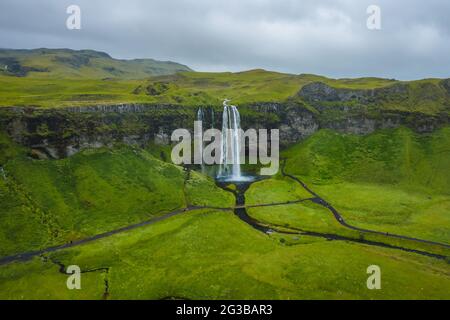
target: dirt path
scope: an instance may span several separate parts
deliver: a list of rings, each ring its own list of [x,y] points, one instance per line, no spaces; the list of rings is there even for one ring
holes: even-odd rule
[[[31,251],[14,255],[4,257],[0,259],[0,265],[4,265],[16,261],[25,261],[37,256],[48,253],[77,246],[97,240],[105,238],[116,234],[135,229],[143,226],[150,225],[174,216],[183,213],[195,210],[203,209],[228,210],[233,210],[229,208],[206,207],[198,206],[191,206],[189,207],[175,210],[161,216],[113,230],[75,241],[63,244],[50,247],[40,250]]]
[[[402,239],[419,242],[429,244],[441,246],[446,248],[450,248],[450,245],[443,243],[427,240],[411,237],[384,232],[373,230],[361,228],[348,224],[341,215],[335,208],[307,186],[305,183],[295,176],[292,175],[285,172],[286,159],[283,160],[281,167],[281,171],[282,175],[288,177],[292,179],[298,183],[308,192],[315,197],[312,200],[312,201],[328,209],[333,215],[336,220],[344,227],[364,233],[375,234],[395,238]]]
[[[444,256],[423,251],[391,245],[385,243],[352,238],[331,234],[326,234],[301,230],[289,227],[293,232],[284,231],[276,228],[282,226],[270,225],[264,224],[249,216],[245,210],[248,208],[278,206],[281,205],[291,205],[307,201],[312,201],[323,206],[333,213],[333,215],[338,222],[345,227],[364,233],[376,234],[385,236],[441,246],[450,248],[450,245],[442,243],[410,237],[361,228],[353,226],[347,223],[336,209],[317,194],[298,178],[285,172],[285,158],[281,167],[281,174],[294,180],[314,197],[292,201],[249,205],[245,205],[245,192],[252,183],[245,184],[240,192],[234,192],[228,189],[223,189],[234,193],[236,197],[236,203],[234,207],[197,206],[191,205],[185,208],[175,210],[161,216],[113,230],[75,241],[50,247],[40,250],[36,250],[0,258],[0,265],[4,265],[12,262],[29,260],[33,257],[52,252],[77,246],[117,234],[161,221],[177,215],[191,211],[205,209],[210,209],[224,211],[234,211],[239,218],[258,230],[266,233],[271,230],[281,233],[292,234],[303,234],[321,237],[333,240],[344,240],[397,249],[420,254],[441,259],[447,258]]]
[[[280,225],[268,223],[263,223],[248,215],[246,210],[249,208],[262,207],[267,207],[281,205],[290,205],[307,201],[317,201],[318,195],[310,191],[315,197],[291,201],[265,204],[245,205],[245,193],[254,181],[249,182],[235,183],[238,191],[228,189],[224,183],[217,183],[217,185],[225,190],[233,193],[236,198],[236,204],[234,208],[235,215],[248,224],[256,230],[266,233],[275,232],[288,235],[305,235],[323,238],[329,240],[341,240],[386,248],[395,249],[418,254],[429,257],[446,260],[446,256],[421,250],[413,249],[382,242],[344,236],[336,234],[324,233],[309,231],[293,227],[287,227]]]

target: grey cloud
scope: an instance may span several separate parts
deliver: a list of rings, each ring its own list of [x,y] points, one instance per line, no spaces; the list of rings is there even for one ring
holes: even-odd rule
[[[450,2],[445,0],[422,1],[418,0],[320,0],[284,0],[130,0],[126,1],[86,0],[43,0],[37,1],[3,0],[0,4],[0,47],[22,48],[51,47],[88,48],[105,51],[118,58],[149,57],[180,62],[202,71],[238,71],[253,68],[262,68],[293,73],[313,73],[336,77],[375,76],[404,79],[450,76],[450,25],[448,17]],[[70,31],[65,28],[66,9],[69,4],[78,4],[82,11],[82,30]],[[372,3],[380,6],[382,11],[382,31],[371,31],[366,28],[366,7]]]

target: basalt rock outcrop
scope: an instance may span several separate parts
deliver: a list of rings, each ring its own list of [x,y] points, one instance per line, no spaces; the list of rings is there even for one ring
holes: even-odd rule
[[[143,146],[153,143],[169,143],[171,133],[174,129],[184,127],[192,123],[194,117],[192,109],[187,109],[180,106],[168,105],[143,105],[131,104],[129,105],[122,105],[79,107],[43,110],[34,108],[4,108],[0,110],[1,117],[0,124],[3,130],[9,134],[13,140],[34,150],[33,154],[39,157],[60,158],[69,156],[83,149],[90,148],[109,147],[118,143],[131,144]]]
[[[398,97],[406,98],[408,94],[408,85],[401,83],[396,83],[392,85],[384,87],[372,89],[359,89],[339,88],[335,88],[321,82],[313,82],[313,83],[303,86],[298,95],[308,102],[346,102],[355,101],[366,104],[376,102],[378,99],[394,95]]]
[[[389,86],[372,89],[361,89],[335,88],[320,82],[314,82],[303,87],[297,94],[298,98],[305,102],[316,114],[320,128],[327,128],[346,133],[361,134],[368,134],[379,129],[393,128],[403,125],[409,127],[419,133],[431,132],[437,128],[449,123],[450,106],[449,97],[437,97],[433,95],[433,88],[428,88],[426,82],[421,89],[421,99],[435,102],[436,99],[441,99],[442,106],[441,111],[431,114],[421,112],[412,108],[403,110],[391,107],[411,100],[413,94],[407,84],[397,83]],[[449,79],[440,81],[443,87],[449,84]]]

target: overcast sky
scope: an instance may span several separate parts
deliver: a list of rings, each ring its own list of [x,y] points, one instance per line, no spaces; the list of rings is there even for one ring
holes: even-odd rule
[[[445,0],[246,0],[29,0],[0,0],[0,48],[31,48],[44,47],[55,48],[92,49],[104,51],[116,58],[151,58],[176,61],[185,64],[198,71],[238,71],[257,68],[293,73],[312,73],[335,77],[377,76],[401,79],[413,79],[429,77],[450,77],[450,1]],[[81,7],[81,30],[67,30],[66,25],[66,9],[71,3]],[[368,30],[366,26],[367,15],[366,10],[371,3],[381,7],[381,30]]]

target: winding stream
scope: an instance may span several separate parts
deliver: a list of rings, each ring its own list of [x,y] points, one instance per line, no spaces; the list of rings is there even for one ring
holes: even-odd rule
[[[234,214],[246,223],[255,229],[266,234],[273,232],[289,235],[304,235],[323,238],[330,240],[341,240],[359,243],[404,251],[418,254],[439,259],[446,259],[446,256],[425,251],[407,248],[393,245],[382,242],[368,240],[360,238],[354,238],[333,234],[308,231],[293,227],[286,227],[274,224],[265,224],[248,215],[247,208],[252,207],[257,207],[283,205],[290,205],[304,201],[310,201],[323,206],[331,211],[336,219],[345,227],[364,233],[370,233],[393,236],[393,237],[439,245],[448,247],[448,245],[439,243],[392,234],[358,228],[347,224],[337,211],[329,204],[310,189],[302,182],[297,178],[289,175],[284,172],[284,165],[282,175],[291,177],[300,184],[306,190],[314,197],[306,199],[281,203],[246,205],[245,200],[245,193],[253,183],[263,180],[263,178],[258,177],[249,181],[243,181],[235,182],[236,190],[232,190],[226,187],[231,182],[224,182],[216,181],[216,184],[224,190],[233,193],[236,199]]]
[[[221,181],[216,182],[217,185],[226,191],[231,192],[235,195],[235,199],[236,199],[234,211],[235,215],[255,229],[262,232],[267,233],[271,231],[270,227],[265,226],[255,219],[249,216],[247,212],[247,208],[245,204],[245,193],[251,185],[253,183],[257,181],[261,181],[261,178],[250,181],[245,181],[235,182],[236,190],[231,190],[225,187],[230,183],[224,182],[219,182]]]
[[[288,231],[284,226],[272,224],[265,224],[249,216],[247,212],[247,208],[254,207],[260,207],[284,205],[290,205],[305,201],[312,201],[325,207],[331,211],[336,219],[345,227],[364,233],[378,234],[389,237],[401,238],[407,240],[416,241],[445,247],[449,249],[450,246],[446,244],[419,239],[377,231],[363,229],[349,225],[331,205],[315,193],[296,177],[285,173],[283,164],[282,169],[283,175],[291,178],[298,182],[304,188],[314,196],[311,198],[286,202],[257,204],[253,205],[246,205],[245,200],[245,193],[253,182],[261,181],[264,177],[257,177],[250,181],[243,181],[235,182],[236,190],[232,190],[226,187],[232,182],[222,181],[224,182],[216,181],[217,185],[226,191],[231,192],[235,195],[236,202],[234,207],[227,208],[207,206],[189,206],[185,208],[175,210],[161,216],[113,230],[75,241],[34,251],[25,252],[0,258],[0,265],[4,265],[16,261],[25,261],[37,256],[73,247],[84,244],[147,225],[155,223],[180,214],[195,210],[204,209],[211,209],[223,211],[228,211],[232,210],[236,216],[249,225],[260,232],[267,234],[274,231],[281,234],[298,235],[305,235],[319,237],[329,240],[342,240],[376,246],[401,250],[439,259],[447,259],[447,256],[437,254],[419,250],[396,246],[381,242],[353,238],[332,234],[315,232],[292,227],[286,228],[293,231]]]

